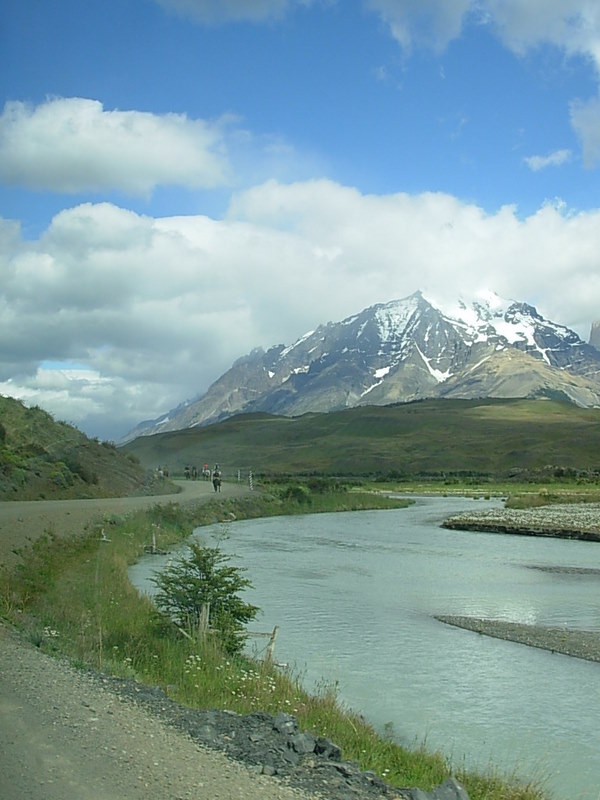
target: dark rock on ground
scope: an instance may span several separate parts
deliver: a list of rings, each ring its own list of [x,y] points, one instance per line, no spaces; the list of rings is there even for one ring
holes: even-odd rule
[[[182,706],[172,700],[158,687],[145,686],[134,681],[105,677],[101,679],[120,694],[132,697],[168,723],[185,732],[197,742],[207,747],[222,750],[230,757],[243,762],[265,775],[277,776],[293,786],[308,792],[319,794],[328,800],[446,800],[469,800],[465,789],[452,777],[430,793],[417,788],[396,788],[388,785],[374,773],[362,771],[357,763],[341,760],[341,749],[328,739],[300,731],[296,717],[283,713],[273,715],[262,712],[241,715],[231,711],[199,710]]]

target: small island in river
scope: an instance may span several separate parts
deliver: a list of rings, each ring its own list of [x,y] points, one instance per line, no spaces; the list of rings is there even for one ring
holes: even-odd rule
[[[548,505],[530,509],[489,509],[455,515],[443,521],[442,527],[450,529],[560,538],[600,542],[600,504],[595,503]],[[558,627],[548,627],[484,618],[464,616],[435,615],[439,621],[478,633],[600,663],[600,631],[589,631]],[[600,570],[594,568],[570,567],[554,567],[531,565],[531,568],[559,572],[567,572],[600,578]]]
[[[448,518],[442,523],[442,527],[451,529],[561,538],[600,542],[600,503],[586,503],[570,504],[566,503],[541,506],[536,508],[520,509],[500,508],[461,513]]]

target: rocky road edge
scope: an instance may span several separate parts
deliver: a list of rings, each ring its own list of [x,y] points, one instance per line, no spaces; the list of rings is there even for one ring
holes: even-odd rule
[[[162,689],[94,672],[76,669],[64,659],[53,657],[23,639],[16,631],[0,623],[0,795],[8,800],[61,800],[66,796],[77,796],[80,800],[114,798],[170,800],[230,800],[237,797],[256,800],[469,800],[465,789],[452,777],[432,792],[390,787],[374,774],[362,771],[355,763],[340,760],[341,751],[333,742],[299,731],[296,718],[285,713],[274,716],[264,713],[241,715],[226,711],[203,711],[187,708],[170,699]]]
[[[225,752],[232,759],[245,763],[256,773],[276,777],[295,789],[329,800],[452,800],[469,800],[466,790],[455,778],[450,778],[430,793],[417,788],[397,788],[389,786],[374,773],[362,771],[357,763],[341,760],[341,749],[328,739],[300,731],[296,717],[285,712],[274,715],[262,712],[241,715],[231,711],[199,710],[182,706],[170,699],[161,688],[148,686],[129,680],[102,678],[103,682],[120,695],[125,696],[146,708],[171,726],[184,732],[203,746]]]

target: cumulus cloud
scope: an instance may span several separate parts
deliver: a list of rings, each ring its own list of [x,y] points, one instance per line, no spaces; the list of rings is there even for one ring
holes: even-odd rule
[[[460,35],[464,17],[472,5],[472,0],[454,0],[450,3],[445,0],[376,0],[365,0],[366,7],[378,13],[390,29],[392,35],[405,50],[410,50],[414,44],[429,46],[438,52],[443,51],[449,42]]]
[[[547,205],[526,219],[519,219],[514,208],[506,206],[493,215],[446,194],[372,196],[324,179],[292,184],[271,181],[235,196],[226,219],[218,221],[202,216],[151,218],[108,204],[85,204],[60,212],[37,241],[23,241],[9,223],[0,229],[0,296],[0,391],[38,403],[95,435],[115,439],[142,420],[155,417],[182,401],[202,392],[238,358],[255,347],[288,344],[316,325],[353,314],[370,304],[403,297],[419,289],[439,299],[454,299],[458,293],[489,287],[504,296],[533,303],[546,316],[576,329],[584,338],[597,314],[596,299],[600,292],[597,257],[600,247],[600,211],[572,214],[557,205]]]
[[[600,7],[596,0],[455,0],[451,4],[445,0],[364,0],[366,7],[378,13],[389,27],[392,34],[403,47],[409,49],[413,44],[429,46],[440,51],[459,36],[465,23],[471,21],[489,25],[509,48],[520,54],[543,43],[551,44],[563,50],[569,55],[581,55],[591,58],[600,70]]]
[[[133,195],[149,195],[158,184],[176,185],[193,188],[218,186],[227,182],[229,169],[222,128],[219,123],[188,119],[185,115],[173,114],[159,115],[136,111],[105,110],[99,101],[80,98],[53,98],[35,107],[17,101],[7,102],[0,117],[0,180],[8,184],[24,186],[31,189],[71,193],[86,191],[118,190]]]
[[[565,51],[569,55],[582,55],[593,60],[597,69],[600,69],[600,6],[596,0],[483,0],[482,5],[503,42],[517,53],[523,54],[529,49],[544,43],[552,44]]]
[[[561,149],[544,156],[537,155],[526,157],[523,160],[532,171],[539,171],[549,167],[553,167],[560,166],[570,160],[572,155],[570,149]]]

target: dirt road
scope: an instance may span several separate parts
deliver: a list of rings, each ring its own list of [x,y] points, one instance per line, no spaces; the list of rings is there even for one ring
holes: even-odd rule
[[[14,632],[0,624],[0,799],[5,800],[169,800],[238,800],[309,800],[309,796],[294,790],[277,780],[260,775],[221,753],[201,747],[183,733],[167,725],[135,702],[114,692],[101,676],[84,673],[42,653],[39,649],[22,641]]]
[[[213,499],[215,495],[211,482],[205,481],[185,481],[175,481],[182,489],[182,493],[169,495],[78,500],[32,501],[0,501],[0,563],[11,565],[18,559],[13,550],[20,548],[49,530],[60,536],[84,531],[88,527],[101,523],[104,518],[113,515],[123,515],[142,508],[148,508],[160,503],[176,502],[182,504]],[[240,496],[249,492],[247,484],[224,481],[220,497]]]
[[[184,734],[173,729],[134,702],[115,693],[100,675],[88,675],[48,656],[21,638],[16,632],[0,623],[0,799],[5,800],[149,800],[187,800],[230,800],[237,797],[252,800],[308,800],[308,796],[255,772],[219,753],[201,747]],[[202,481],[181,481],[181,494],[148,497],[93,500],[0,502],[0,560],[7,564],[18,559],[13,551],[50,529],[60,536],[83,531],[109,515],[122,514],[164,502],[190,503],[214,498],[213,484]],[[221,497],[238,496],[250,491],[245,485],[224,483]]]

